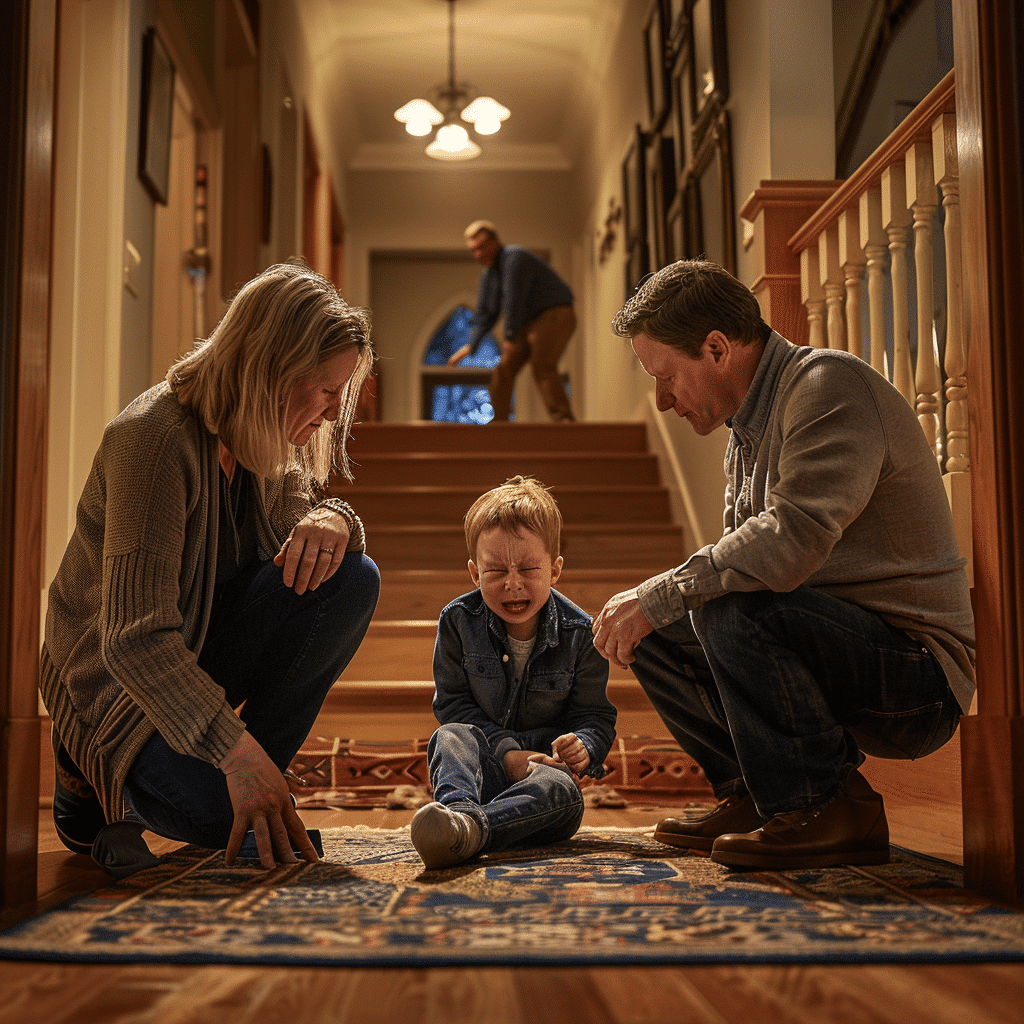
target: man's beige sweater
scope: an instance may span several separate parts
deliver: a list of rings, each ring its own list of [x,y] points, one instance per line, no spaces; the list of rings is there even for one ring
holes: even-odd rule
[[[697,606],[731,591],[769,590],[782,593],[807,585],[862,607],[915,638],[935,656],[965,714],[975,691],[974,655],[975,629],[967,581],[939,468],[915,415],[901,394],[868,364],[848,353],[795,346],[773,331],[765,347],[749,391],[730,424],[732,431],[727,449],[724,530],[722,538],[698,551],[680,566],[645,582],[639,587],[640,609],[655,628],[677,620]]]

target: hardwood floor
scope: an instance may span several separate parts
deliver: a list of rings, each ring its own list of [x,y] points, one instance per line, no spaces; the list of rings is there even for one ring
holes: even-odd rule
[[[0,1024],[166,1024],[197,1021],[213,1024],[299,1022],[306,1024],[590,1024],[876,1024],[1008,1024],[1021,1019],[1020,993],[1024,988],[1024,965],[824,966],[545,968],[514,967],[415,969],[264,968],[223,966],[95,965],[32,964],[0,961]],[[105,883],[105,875],[84,858],[68,854],[56,839],[48,810],[40,811],[39,909]],[[408,822],[412,811],[304,811],[309,828],[361,823],[393,829]],[[588,809],[583,824],[633,826],[652,824],[671,809],[664,807],[632,807],[624,810]],[[157,853],[174,844],[147,836]]]

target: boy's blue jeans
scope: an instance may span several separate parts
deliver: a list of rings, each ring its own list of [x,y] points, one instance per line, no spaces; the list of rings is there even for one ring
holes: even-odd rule
[[[485,842],[481,852],[496,852],[517,845],[545,845],[571,838],[578,830],[584,811],[582,795],[576,782],[562,769],[540,764],[523,780],[510,784],[500,760],[492,753],[486,736],[476,725],[444,724],[435,731],[428,745],[428,762],[435,801],[473,817],[483,828]]]
[[[361,552],[348,552],[332,578],[300,596],[284,585],[282,569],[267,560],[243,573],[223,589],[199,657],[199,665],[223,688],[232,707],[238,708],[248,730],[283,773],[310,731],[329,690],[354,655],[365,634],[377,602],[381,578],[374,562]],[[129,770],[125,788],[125,804],[130,816],[161,836],[214,849],[226,847],[234,817],[224,775],[216,765],[177,752],[157,733],[149,740]]]
[[[962,712],[936,659],[922,645],[870,612],[808,586],[789,593],[762,591],[727,594],[698,607],[690,615],[647,636],[636,649],[632,669],[674,738],[700,765],[719,799],[746,788],[763,818],[816,805],[836,794],[850,770],[863,763],[864,753],[896,759],[922,757],[943,745],[954,734]]]

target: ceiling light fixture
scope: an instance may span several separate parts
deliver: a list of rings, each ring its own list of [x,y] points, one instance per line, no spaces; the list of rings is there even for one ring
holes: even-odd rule
[[[489,135],[499,131],[502,122],[510,116],[510,110],[489,96],[471,98],[471,88],[465,82],[456,83],[455,58],[454,0],[447,0],[449,7],[449,72],[447,85],[435,86],[433,97],[442,110],[429,101],[417,97],[394,112],[395,119],[404,123],[409,134],[416,136],[426,136],[439,124],[434,140],[425,149],[426,155],[439,160],[467,160],[479,156],[482,150],[470,137],[465,127],[458,123],[456,114],[480,135]]]

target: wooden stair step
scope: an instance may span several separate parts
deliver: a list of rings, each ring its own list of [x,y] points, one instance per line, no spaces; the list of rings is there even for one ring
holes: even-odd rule
[[[638,562],[661,564],[667,568],[680,562],[682,547],[682,530],[673,524],[650,523],[637,530],[626,524],[580,524],[568,526],[562,530],[561,549],[565,560],[580,568],[630,568]],[[463,566],[468,558],[462,525],[401,526],[379,525],[367,527],[367,552],[382,569],[418,568],[423,569]]]
[[[429,674],[424,678],[376,680],[342,679],[333,686],[311,731],[312,737],[350,739],[367,742],[427,739],[438,725],[432,711],[434,686]],[[618,712],[616,731],[618,735],[666,736],[667,730],[634,676],[612,670],[606,693]]]
[[[350,502],[367,525],[436,524],[461,524],[466,512],[483,491],[478,487],[457,484],[450,486],[365,486],[360,483],[349,485],[339,483],[332,486],[331,493]],[[636,485],[600,486],[577,484],[550,487],[565,524],[609,522],[632,523],[669,522],[671,518],[668,489],[660,485]]]
[[[414,680],[432,677],[433,650],[437,632],[437,620],[373,620],[363,641],[343,675],[344,680]],[[630,672],[611,667],[611,676],[632,677]]]
[[[378,422],[357,423],[353,428],[349,448],[353,454],[421,452],[491,451],[626,451],[640,453],[647,451],[646,426],[641,422],[515,423],[493,423],[483,426],[464,424],[417,422]]]
[[[428,679],[368,680],[339,680],[330,690],[323,706],[323,712],[327,714],[347,714],[386,713],[390,711],[413,711],[431,707],[435,689],[433,681]],[[650,702],[640,685],[630,673],[609,679],[607,691],[608,697],[618,710],[641,710],[651,707]]]
[[[596,482],[617,486],[660,484],[658,465],[655,455],[642,452],[552,452],[523,450],[518,452],[477,453],[455,452],[366,453],[353,456],[356,464],[353,468],[354,482],[360,486],[436,486],[440,484],[475,488],[480,492],[500,484],[510,477],[521,474],[534,476],[547,486],[592,485]],[[337,494],[347,498],[348,483],[338,480]]]
[[[440,612],[451,600],[473,589],[473,585],[465,566],[466,556],[464,551],[461,569],[383,569],[380,597],[374,620],[399,619],[436,619]],[[619,569],[570,567],[564,570],[557,584],[557,590],[593,616],[599,612],[610,597],[637,586],[645,580],[672,567],[666,564]]]

